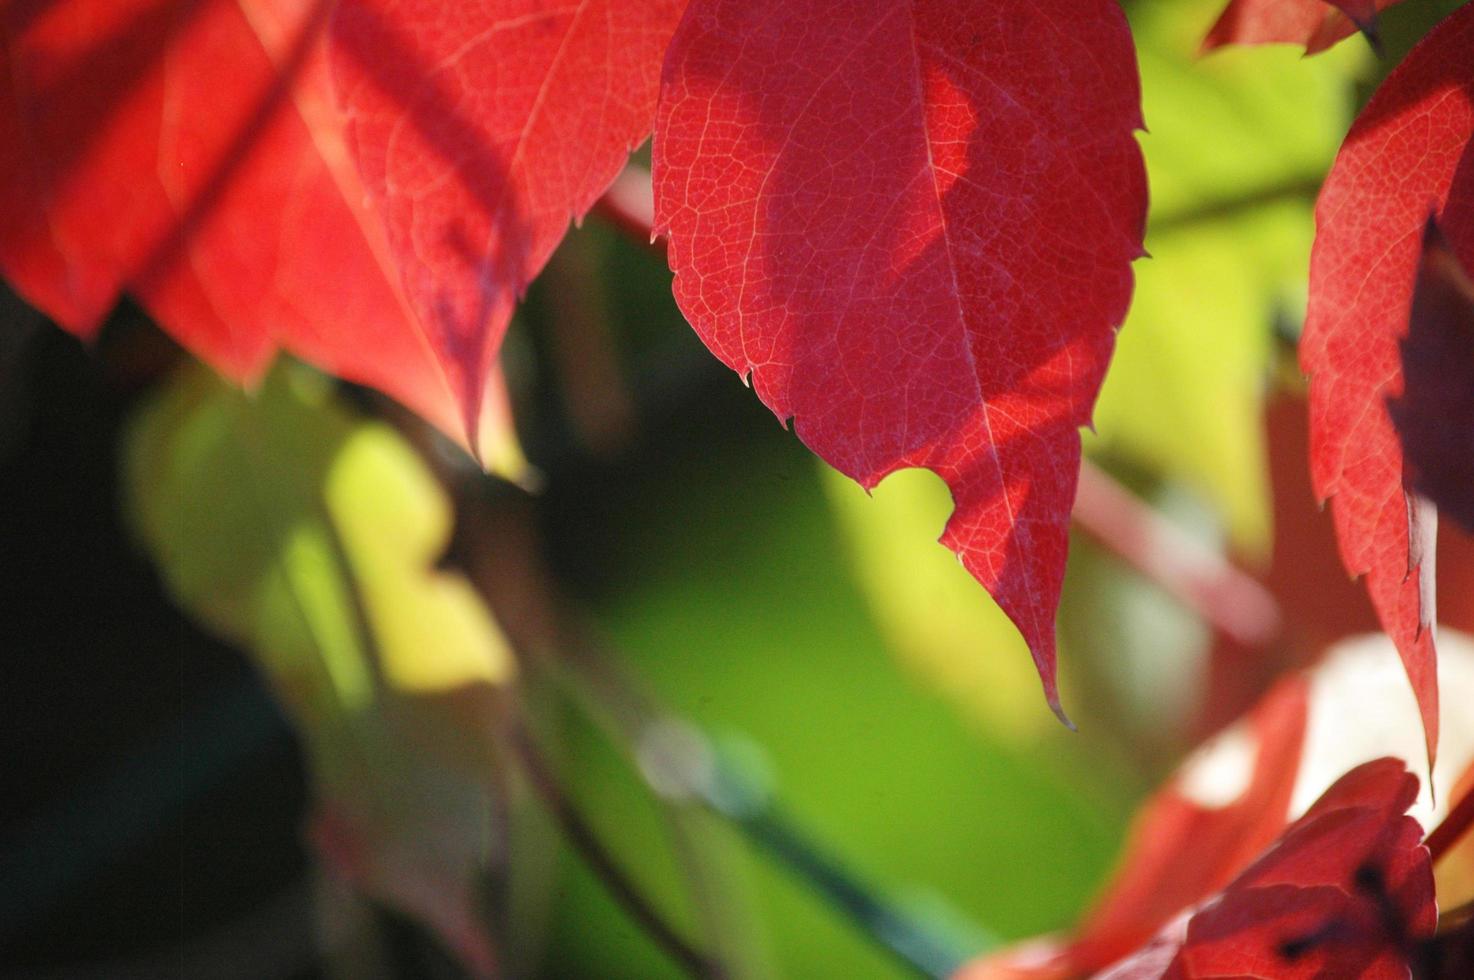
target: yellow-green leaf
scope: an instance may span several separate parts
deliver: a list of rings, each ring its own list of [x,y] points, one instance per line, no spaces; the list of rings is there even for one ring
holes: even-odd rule
[[[1147,247],[1152,257],[1137,264],[1136,294],[1095,414],[1096,437],[1086,439],[1088,451],[1126,456],[1161,476],[1192,484],[1215,506],[1237,544],[1250,551],[1266,550],[1270,532],[1262,422],[1262,396],[1269,370],[1273,320],[1282,313],[1297,317],[1303,306],[1315,190],[1341,141],[1353,107],[1349,79],[1366,55],[1350,45],[1311,60],[1288,48],[1229,49],[1199,58],[1197,47],[1223,4],[1207,0],[1142,0],[1129,6],[1141,64],[1145,118],[1150,131],[1142,140],[1153,192]]]

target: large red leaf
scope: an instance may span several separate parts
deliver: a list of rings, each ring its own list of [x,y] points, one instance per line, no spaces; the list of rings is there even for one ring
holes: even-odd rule
[[[1296,43],[1304,45],[1309,54],[1318,53],[1361,29],[1374,37],[1377,13],[1401,0],[1231,0],[1203,43],[1204,49],[1211,49],[1230,44]]]
[[[1066,525],[1078,475],[1080,425],[1087,422],[1132,291],[1130,262],[1140,255],[1146,198],[1143,166],[1132,132],[1140,125],[1138,80],[1129,30],[1115,0],[693,0],[666,57],[654,153],[657,229],[669,237],[677,301],[702,338],[821,457],[869,488],[899,467],[928,467],[947,481],[957,507],[942,537],[1023,631],[1056,710],[1054,619],[1066,553]]]
[[[1400,340],[1406,336],[1425,223],[1433,209],[1451,245],[1467,266],[1474,255],[1474,157],[1469,150],[1474,111],[1474,7],[1464,7],[1438,26],[1385,82],[1351,130],[1316,205],[1318,232],[1312,256],[1309,311],[1301,350],[1302,367],[1310,376],[1311,459],[1314,488],[1321,499],[1331,498],[1344,565],[1354,574],[1363,575],[1382,624],[1397,644],[1422,710],[1430,758],[1436,750],[1438,705],[1431,593],[1432,562],[1429,522],[1404,490],[1404,458],[1386,403],[1404,392]]]
[[[422,321],[473,431],[481,392],[517,300],[551,255],[573,219],[582,216],[619,173],[632,149],[647,138],[653,123],[661,59],[685,0],[498,0],[468,5],[435,0],[341,0],[332,28],[334,75],[348,120],[351,145],[370,195],[386,222],[390,246],[410,304]]]
[[[328,6],[325,0],[28,0],[0,8],[5,70],[0,106],[0,268],[20,292],[71,331],[89,338],[125,289],[135,295],[162,326],[187,347],[232,377],[252,383],[282,346],[334,373],[384,389],[453,434],[463,433],[457,398],[396,286],[381,228],[361,205],[364,194],[343,147],[321,42]],[[503,412],[498,381],[492,380],[487,412]]]

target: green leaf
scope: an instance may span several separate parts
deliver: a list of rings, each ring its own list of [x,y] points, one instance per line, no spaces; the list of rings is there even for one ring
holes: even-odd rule
[[[501,633],[465,578],[433,567],[450,538],[449,501],[408,445],[386,426],[361,422],[337,402],[324,378],[294,364],[274,369],[255,394],[244,394],[201,369],[185,370],[141,410],[128,434],[125,448],[127,500],[135,528],[179,605],[252,657],[295,719],[306,747],[317,799],[310,835],[326,862],[360,891],[427,921],[475,973],[488,973],[494,960],[476,899],[478,873],[493,856],[486,846],[497,802],[494,756],[495,692],[513,673]]]

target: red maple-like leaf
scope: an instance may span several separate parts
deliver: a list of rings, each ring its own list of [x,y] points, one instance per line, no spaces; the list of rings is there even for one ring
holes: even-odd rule
[[[1231,44],[1295,43],[1304,45],[1308,54],[1316,54],[1360,30],[1376,43],[1377,13],[1401,0],[1231,0],[1205,40],[1203,49],[1208,50]]]
[[[954,980],[1070,980],[1088,975],[1117,980],[1164,977],[1188,938],[1191,916],[1219,901],[1288,840],[1310,814],[1326,810],[1329,788],[1369,761],[1398,774],[1370,781],[1388,807],[1380,820],[1395,832],[1409,806],[1404,766],[1422,753],[1413,708],[1384,710],[1386,681],[1401,669],[1391,643],[1379,634],[1346,640],[1332,648],[1315,669],[1283,678],[1248,714],[1196,750],[1139,812],[1115,874],[1073,935],[1035,939],[976,959],[957,973]],[[1460,845],[1474,819],[1474,800],[1465,800],[1474,779],[1469,765],[1474,740],[1450,717],[1446,750],[1437,774],[1437,799],[1449,810],[1439,811],[1430,792],[1413,803],[1412,816],[1435,826],[1418,861],[1440,862],[1440,888],[1449,883],[1449,900],[1458,903],[1470,849]],[[1358,913],[1375,912],[1379,921],[1370,925],[1334,910],[1320,922],[1346,932],[1356,923],[1363,952],[1371,945],[1391,945],[1393,954],[1432,955],[1425,921],[1402,913],[1388,914],[1386,866],[1375,865],[1384,881],[1358,898]],[[1474,688],[1474,644],[1452,634],[1442,667],[1451,698],[1467,699]],[[1303,850],[1330,861],[1354,862],[1357,844],[1332,835]],[[1255,975],[1277,977],[1300,968],[1286,961]],[[1264,953],[1263,936],[1246,929],[1242,943]],[[1360,864],[1346,870],[1352,885]],[[1456,971],[1428,976],[1466,976]]]
[[[460,403],[474,444],[483,381],[492,368],[513,308],[574,220],[582,216],[617,176],[632,149],[647,138],[653,124],[661,60],[685,0],[498,0],[470,5],[433,0],[340,0],[331,31],[334,76],[348,120],[350,143],[367,188],[387,227],[389,247],[402,276],[404,290]]]
[[[1090,914],[1070,950],[1071,961],[1080,970],[1098,970],[1137,949],[1181,912],[1219,891],[1281,834],[1289,820],[1291,799],[1300,771],[1308,708],[1309,685],[1306,676],[1294,675],[1280,683],[1228,737],[1252,739],[1252,762],[1241,790],[1233,798],[1210,804],[1193,784],[1205,776],[1217,776],[1213,765],[1184,769],[1150,799],[1137,818],[1120,864],[1120,872]],[[1237,746],[1224,746],[1231,754]]]
[[[1404,455],[1386,403],[1404,393],[1400,340],[1406,335],[1425,225],[1431,211],[1466,266],[1474,253],[1474,157],[1469,150],[1474,111],[1474,7],[1465,7],[1440,24],[1384,83],[1351,130],[1327,180],[1317,206],[1318,232],[1312,256],[1309,309],[1301,350],[1302,367],[1310,376],[1311,459],[1313,482],[1320,499],[1331,498],[1343,562],[1353,574],[1363,575],[1382,624],[1396,643],[1421,706],[1430,760],[1436,751],[1438,704],[1433,631],[1431,521],[1404,490]]]
[[[90,338],[124,290],[134,295],[170,334],[225,374],[248,383],[257,380],[280,346],[338,375],[379,387],[453,434],[463,433],[459,404],[412,311],[402,299],[381,226],[362,206],[364,193],[343,144],[321,40],[329,6],[324,0],[25,0],[0,9],[6,81],[0,85],[0,269],[17,290],[72,332]],[[488,416],[505,412],[498,379],[491,378],[485,403]]]
[[[1132,131],[1140,126],[1139,85],[1129,30],[1117,4],[1108,0],[693,0],[666,57],[654,151],[657,230],[668,235],[678,303],[703,340],[725,363],[751,380],[759,397],[824,459],[868,488],[902,467],[927,467],[947,481],[957,506],[943,537],[1024,633],[1056,711],[1054,619],[1066,554],[1066,525],[1079,471],[1079,426],[1087,422],[1131,294],[1130,262],[1140,255],[1146,199],[1143,165]]]

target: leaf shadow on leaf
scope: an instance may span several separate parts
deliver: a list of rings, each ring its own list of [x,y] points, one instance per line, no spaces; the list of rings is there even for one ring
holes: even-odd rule
[[[57,4],[55,0],[5,10],[6,50],[16,121],[29,134],[49,131],[49,138],[31,140],[28,150],[43,203],[71,181],[96,144],[118,123],[116,119],[135,94],[159,75],[162,92],[178,82],[168,76],[168,59],[180,44],[198,44],[188,33],[192,24],[208,19],[215,5],[235,0],[167,0],[141,11],[63,65],[47,64],[42,56],[31,53],[39,69],[55,71],[47,86],[30,93],[24,87],[30,65],[17,63],[16,40]],[[118,285],[144,298],[166,288],[172,277],[188,274],[190,244],[218,212],[235,179],[285,112],[291,112],[293,91],[320,42],[332,0],[313,0],[276,71],[264,79],[241,125],[214,149],[215,160],[184,201],[176,201],[165,191],[172,213],[155,227],[122,229],[137,248],[124,254]],[[123,175],[135,179],[153,180],[162,178]]]
[[[869,31],[823,32],[801,22],[804,10],[726,11],[714,32],[724,37],[790,36],[804,38],[806,62],[831,69],[787,89],[770,83],[782,64],[728,71],[732,60],[707,51],[684,67],[721,95],[763,148],[756,159],[728,165],[735,181],[746,167],[769,168],[742,226],[756,244],[740,261],[743,296],[709,295],[691,272],[677,278],[684,309],[722,309],[706,341],[819,456],[869,489],[895,470],[924,466],[949,484],[956,507],[943,538],[1027,636],[1052,697],[1054,610],[1063,578],[1067,520],[1078,476],[1079,427],[1087,424],[1130,295],[1129,262],[1139,256],[1143,219],[1121,221],[1144,196],[1144,187],[1096,175],[1130,173],[1141,153],[1127,126],[1102,135],[1101,120],[1140,119],[1133,86],[1104,85],[1113,55],[1057,32],[1054,12],[1020,14],[1004,5],[977,9],[970,39],[938,10],[851,2],[848,15]],[[1082,79],[1077,45],[1086,44],[1106,110],[1054,98],[1050,87],[1019,84],[1017,76]],[[676,207],[698,212],[723,194],[723,180],[703,178]],[[854,151],[836,152],[834,133],[851,138],[859,130],[868,134]]]
[[[177,217],[165,236],[144,257],[131,278],[136,287],[146,293],[160,287],[163,280],[175,274],[177,264],[188,262],[189,243],[219,209],[237,174],[244,168],[277,120],[293,110],[292,99],[294,90],[319,43],[332,5],[331,0],[315,0],[278,69],[262,91],[243,125],[234,133],[220,155],[219,161],[185,206],[179,209]],[[200,0],[191,0],[191,5],[200,5]]]
[[[99,168],[141,206],[138,213],[117,215],[111,241],[91,258],[109,278],[104,298],[121,289],[134,293],[157,314],[181,279],[197,277],[193,252],[198,242],[209,250],[222,234],[247,246],[262,215],[241,212],[240,185],[271,164],[284,128],[336,126],[330,114],[313,113],[311,106],[331,105],[326,58],[329,24],[338,5],[329,0],[309,0],[286,11],[266,10],[264,28],[232,9],[240,0],[135,0],[111,12],[96,41],[89,36],[85,4],[40,0],[6,9],[3,16],[13,97],[10,109],[25,141],[34,197],[43,213],[55,196],[65,203],[70,185],[97,178]],[[483,284],[480,308],[453,312],[448,302],[438,304],[443,314],[418,327],[442,342],[439,360],[446,373],[467,365],[452,381],[471,434],[479,426],[485,374],[493,365],[500,338],[485,331],[498,301],[515,302],[515,290],[506,270],[524,261],[525,224],[513,198],[483,201],[484,211],[498,213],[497,239],[480,250],[464,242],[464,274]],[[483,132],[392,29],[375,29],[365,47],[344,49],[381,78],[390,64],[430,81],[415,91],[389,90],[405,102],[405,115],[446,163],[448,172],[474,190],[502,169]],[[152,140],[152,133],[119,138],[118,127],[163,116],[171,100],[192,105],[211,98],[197,67],[223,42],[257,48],[240,59],[248,73],[229,80],[236,89],[223,102],[240,122],[206,121],[197,127],[168,125],[161,136],[193,139],[205,156],[199,163],[170,159],[168,146],[160,146],[160,173],[139,173],[138,139]],[[352,192],[346,200],[371,241],[386,231]],[[485,253],[492,245],[509,250],[496,268],[489,265]],[[248,325],[245,347],[271,346]],[[419,285],[388,269],[389,277],[407,292]],[[244,355],[248,380],[261,368],[253,355]],[[192,335],[191,324],[169,323],[170,331]],[[328,156],[339,133],[312,133],[326,140]],[[444,283],[430,282],[424,288],[450,294]],[[53,48],[50,35],[59,32],[65,42]],[[87,320],[106,311],[89,309]],[[325,267],[323,275],[346,274]]]
[[[208,6],[209,0],[160,0],[152,8],[140,10],[137,15],[96,40],[82,55],[60,69],[48,83],[32,92],[25,91],[26,73],[10,50],[6,59],[11,62],[9,84],[15,88],[17,116],[32,130],[44,127],[58,133],[58,138],[48,142],[59,150],[36,164],[45,167],[47,179],[64,184],[121,107],[161,66],[168,48]],[[6,48],[53,8],[68,0],[36,0],[32,2],[7,5],[3,15]]]
[[[394,100],[403,114],[402,124],[413,128],[471,200],[478,204],[477,213],[450,220],[441,243],[462,265],[454,274],[478,284],[475,306],[457,309],[453,290],[445,284],[406,279],[403,286],[413,302],[426,293],[435,316],[422,327],[432,332],[442,349],[441,364],[456,382],[471,446],[477,447],[485,376],[495,362],[512,308],[520,298],[524,273],[529,280],[540,270],[527,268],[535,260],[529,253],[531,229],[510,186],[511,177],[487,136],[485,126],[461,109],[461,100],[440,78],[447,69],[428,64],[417,52],[413,41],[367,3],[340,4],[330,27],[334,52],[351,59],[379,91]],[[423,80],[419,87],[409,92],[399,81],[406,75]],[[473,229],[481,223],[490,228],[486,241],[478,243]],[[378,179],[392,185],[393,178],[387,172]],[[390,235],[409,234],[402,229],[390,228]]]

